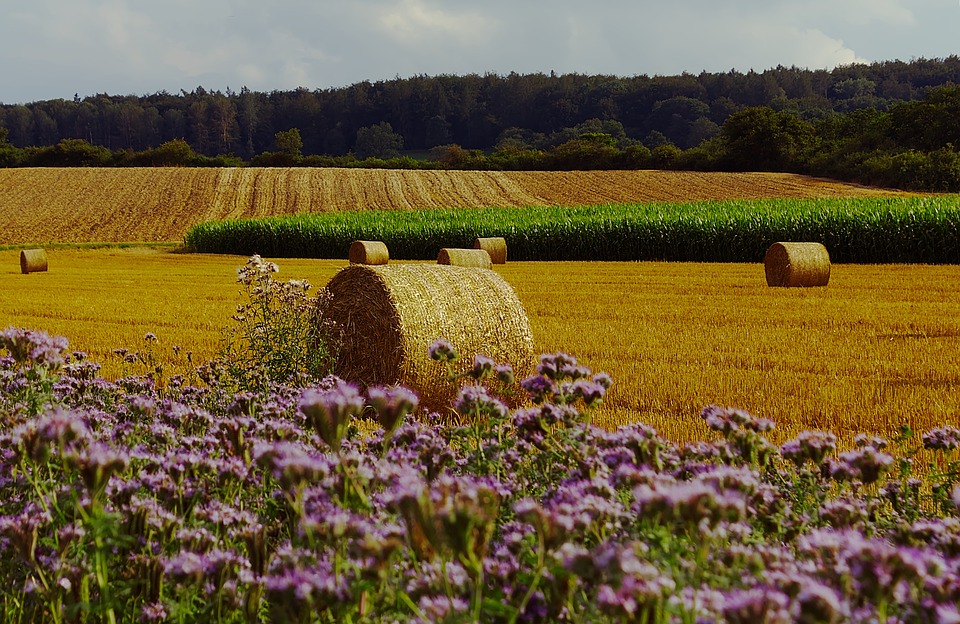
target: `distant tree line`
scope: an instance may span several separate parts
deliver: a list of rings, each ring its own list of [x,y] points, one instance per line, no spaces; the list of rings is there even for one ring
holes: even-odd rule
[[[764,71],[623,77],[571,74],[420,76],[325,90],[211,92],[199,87],[191,93],[89,97],[0,106],[0,166],[337,166],[512,169],[660,168],[793,171],[905,188],[960,191],[960,167],[956,151],[960,114],[960,56],[846,66],[829,71],[779,67]]]

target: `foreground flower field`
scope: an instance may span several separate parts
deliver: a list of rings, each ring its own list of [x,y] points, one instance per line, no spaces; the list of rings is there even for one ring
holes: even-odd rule
[[[615,381],[560,352],[542,356],[535,375],[515,382],[510,371],[484,358],[461,363],[443,342],[432,346],[431,356],[450,365],[452,383],[464,384],[450,414],[418,412],[415,395],[403,388],[372,388],[366,393],[331,377],[304,387],[274,383],[245,393],[215,383],[199,387],[171,377],[161,390],[149,376],[103,380],[97,363],[45,333],[9,328],[0,333],[0,614],[5,622],[555,622],[960,622],[960,494],[956,455],[960,430],[943,426],[890,439],[860,435],[851,450],[839,452],[833,433],[809,430],[777,447],[767,439],[775,423],[742,411],[709,407],[700,414],[711,438],[680,445],[639,423],[611,431],[590,426],[591,415]],[[920,481],[913,461],[922,447],[938,458]]]

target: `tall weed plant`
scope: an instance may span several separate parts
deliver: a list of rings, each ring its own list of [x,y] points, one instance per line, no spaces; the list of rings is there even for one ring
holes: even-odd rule
[[[231,382],[240,390],[260,390],[279,383],[301,386],[322,378],[332,370],[337,346],[336,328],[321,318],[330,298],[329,292],[322,288],[314,297],[309,294],[311,286],[306,280],[278,281],[273,276],[279,269],[278,265],[254,254],[238,271],[238,282],[246,302],[238,305],[232,319],[235,324],[225,329],[223,343],[218,358],[201,369],[203,380],[221,385]]]

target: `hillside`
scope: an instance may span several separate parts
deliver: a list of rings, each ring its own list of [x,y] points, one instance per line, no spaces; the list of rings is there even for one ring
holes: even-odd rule
[[[342,210],[551,205],[580,205],[633,202],[894,195],[901,193],[791,174],[639,171],[541,172],[428,171],[316,168],[28,168],[0,170],[0,245],[79,242],[141,242],[180,241],[188,228],[199,221]]]

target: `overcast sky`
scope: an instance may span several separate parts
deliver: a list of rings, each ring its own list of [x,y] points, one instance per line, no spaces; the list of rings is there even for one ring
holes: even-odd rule
[[[327,88],[421,74],[570,72],[622,76],[760,70],[783,65],[818,69],[859,62],[940,58],[960,53],[960,0],[555,0],[0,0],[0,102],[8,104],[95,94],[142,95],[160,91],[249,89],[260,91]]]

